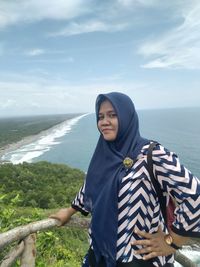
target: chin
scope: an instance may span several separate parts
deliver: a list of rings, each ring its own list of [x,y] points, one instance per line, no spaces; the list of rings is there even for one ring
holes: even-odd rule
[[[113,141],[117,138],[115,137],[113,137],[103,136],[106,141]]]

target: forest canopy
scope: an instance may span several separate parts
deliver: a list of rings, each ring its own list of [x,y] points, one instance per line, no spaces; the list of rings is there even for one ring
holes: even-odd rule
[[[0,232],[5,232],[13,228],[46,218],[60,208],[69,206],[82,184],[85,174],[81,171],[77,169],[73,169],[63,164],[53,164],[45,161],[34,163],[26,163],[15,165],[8,163],[0,165]],[[62,267],[79,267],[88,248],[87,235],[87,231],[84,229],[70,226],[72,227],[65,227],[55,228],[46,231],[37,233],[36,249],[37,253],[36,262],[37,266]],[[13,246],[11,245],[0,251],[0,265],[3,258]],[[19,267],[20,263],[18,259],[12,267]]]
[[[18,206],[25,207],[32,206],[30,207],[45,208],[53,208],[65,206],[69,205],[75,196],[78,190],[81,186],[83,182],[84,177],[84,173],[77,169],[73,169],[63,164],[55,164],[43,161],[42,162],[32,163],[26,163],[15,165],[9,163],[0,165],[0,194],[4,196],[4,204],[10,204],[13,198],[18,197]]]

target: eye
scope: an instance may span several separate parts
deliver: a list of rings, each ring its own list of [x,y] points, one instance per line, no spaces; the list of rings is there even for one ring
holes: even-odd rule
[[[117,114],[115,112],[111,112],[110,114],[110,112],[106,114],[100,113],[98,115],[98,121],[104,120],[105,118],[109,119],[113,119],[117,117]]]
[[[111,113],[107,116],[109,116],[109,118],[112,118],[110,119],[117,117],[117,114],[115,113]]]
[[[104,115],[103,114],[99,114],[98,116],[98,120],[103,120],[104,119]]]

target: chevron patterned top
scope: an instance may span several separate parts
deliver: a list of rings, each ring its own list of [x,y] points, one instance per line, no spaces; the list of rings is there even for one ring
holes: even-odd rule
[[[117,260],[124,262],[129,262],[136,258],[141,259],[143,255],[135,255],[134,251],[141,247],[139,246],[130,246],[131,241],[141,239],[132,230],[137,229],[151,233],[158,232],[158,226],[161,225],[163,231],[167,233],[167,229],[161,212],[157,196],[152,184],[147,168],[147,160],[148,144],[142,148],[140,154],[131,169],[128,171],[126,176],[122,179],[118,195],[118,230],[117,253]],[[175,153],[168,150],[161,145],[157,145],[154,150],[152,155],[154,166],[154,173],[158,180],[163,191],[166,192],[165,196],[168,203],[169,198],[169,194],[175,199],[178,205],[175,210],[175,220],[173,224],[173,229],[178,234],[188,236],[200,237],[200,180],[191,173],[188,169],[181,165],[178,157]],[[72,207],[80,211],[86,216],[87,212],[84,208],[83,200],[84,192],[84,184],[72,203]],[[161,256],[153,259],[153,265],[158,267],[162,266],[166,263],[173,263],[174,259],[173,255],[166,256]]]

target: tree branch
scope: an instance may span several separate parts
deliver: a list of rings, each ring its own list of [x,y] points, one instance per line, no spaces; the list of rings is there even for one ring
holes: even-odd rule
[[[51,228],[56,226],[60,226],[60,224],[59,220],[51,218],[47,218],[49,219],[46,219],[35,222],[22,226],[17,227],[4,233],[0,234],[0,249],[1,249],[7,245],[15,241],[23,239],[27,236],[38,231],[47,230],[45,229]],[[89,220],[81,218],[77,216],[73,216],[67,226],[76,226],[84,228],[88,228],[89,224]]]
[[[45,219],[40,221],[39,221],[28,224],[24,226],[20,226],[1,234],[0,235],[0,249],[1,249],[12,242],[23,239],[27,236],[38,231],[39,230],[44,230],[55,226],[59,226],[59,221],[55,219]]]
[[[1,249],[12,242],[23,239],[29,235],[38,231],[46,230],[46,229],[55,227],[56,226],[60,226],[60,222],[56,219],[50,218],[31,223],[24,226],[20,226],[13,229],[4,233],[0,234],[0,249]],[[84,218],[84,219],[77,216],[73,216],[70,221],[70,222],[65,225],[66,226],[75,226],[83,228],[88,228],[90,221],[89,219]],[[178,250],[175,256],[176,261],[183,265],[185,267],[195,267],[196,265],[179,251]],[[199,249],[200,242],[199,241],[199,237],[198,239],[192,238],[189,245],[195,250]],[[5,266],[0,266],[0,267],[4,267]]]
[[[12,248],[12,250],[8,253],[9,254],[5,256],[2,261],[0,267],[8,267],[12,266],[12,265],[22,253],[24,249],[24,243],[22,240],[16,247]]]
[[[25,245],[24,250],[21,256],[20,265],[22,267],[33,267],[35,266],[36,250],[36,245],[35,247],[36,239],[36,234],[32,234],[28,236],[24,239],[24,243]]]

